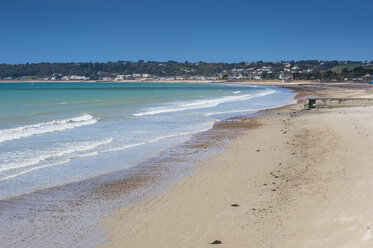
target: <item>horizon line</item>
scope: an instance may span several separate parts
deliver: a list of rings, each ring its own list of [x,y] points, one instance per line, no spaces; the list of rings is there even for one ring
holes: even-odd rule
[[[226,64],[252,63],[256,63],[260,62],[265,63],[275,63],[288,62],[311,61],[326,61],[331,62],[329,61],[346,62],[373,62],[373,58],[372,60],[355,60],[347,59],[343,60],[331,59],[305,59],[293,60],[295,59],[287,60],[275,60],[271,61],[259,60],[248,61],[232,62],[225,62],[221,61],[217,62],[205,61],[201,60],[197,61],[192,61],[186,60],[182,61],[178,60],[170,60],[166,61],[158,60],[160,61],[154,60],[146,60],[140,59],[136,61],[134,60],[117,60],[113,61],[109,60],[105,61],[83,61],[49,62],[44,61],[38,62],[30,62],[14,63],[10,63],[0,62],[0,65],[16,65],[39,64],[68,64],[91,63],[116,63],[120,62],[135,63],[141,62],[141,61],[145,63],[153,62],[164,63],[172,62],[181,63],[204,63],[217,64],[221,63]]]

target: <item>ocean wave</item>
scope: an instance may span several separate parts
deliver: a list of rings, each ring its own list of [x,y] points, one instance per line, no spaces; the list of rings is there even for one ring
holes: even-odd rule
[[[57,165],[69,162],[71,160],[67,159],[64,161],[62,161],[50,164],[46,164],[41,166],[35,167],[30,168],[17,173],[8,175],[0,178],[0,182],[3,181],[23,175],[33,171],[36,170],[40,169]]]
[[[243,109],[239,110],[235,110],[227,111],[215,112],[207,113],[206,116],[217,115],[223,114],[236,113],[242,113],[246,112],[245,113],[257,111],[257,109]]]
[[[208,130],[209,128],[196,130],[193,131],[182,132],[161,136],[140,142],[126,145],[120,146],[97,150],[93,150],[100,146],[111,143],[113,139],[111,138],[96,142],[81,142],[74,144],[69,144],[65,150],[44,152],[39,153],[36,158],[26,160],[22,162],[18,161],[14,161],[11,163],[6,162],[5,160],[11,160],[11,157],[5,159],[4,158],[5,163],[0,164],[0,171],[4,176],[0,177],[0,181],[2,181],[20,176],[33,171],[40,169],[54,166],[70,162],[73,159],[87,157],[101,154],[109,152],[113,152],[120,151],[155,142],[169,138],[190,135]],[[35,151],[30,151],[30,153],[35,155]],[[17,157],[17,154],[14,154],[13,157]],[[59,160],[55,161],[57,157]]]
[[[133,116],[139,117],[147,115],[153,115],[174,112],[178,112],[188,110],[207,108],[211,108],[223,103],[241,101],[272,94],[276,92],[275,90],[270,90],[254,94],[249,94],[229,96],[225,96],[220,98],[202,100],[198,100],[190,102],[178,103],[169,106],[153,107],[148,109],[144,112],[133,114]]]
[[[48,149],[43,151],[37,151],[29,150],[25,151],[13,152],[2,153],[0,156],[0,172],[19,169],[32,166],[50,161],[55,161],[62,157],[75,154],[75,156],[79,156],[78,152],[79,153],[87,151],[92,150],[100,146],[108,144],[112,142],[114,138],[109,138],[97,141],[79,142],[69,143],[52,149]]]
[[[149,143],[152,143],[169,138],[172,138],[182,136],[191,135],[196,133],[205,131],[209,129],[209,128],[205,129],[199,130],[185,132],[181,132],[167,135],[161,136],[154,138],[141,142],[128,145],[120,146],[102,150],[96,153],[96,154],[108,152],[119,151],[124,150],[142,145]]]
[[[176,133],[168,135],[162,136],[149,140],[149,142],[155,142],[159,141],[163,139],[171,138],[181,136],[191,135],[202,132],[206,131],[210,129],[210,127],[208,128],[197,130],[184,132]],[[211,125],[212,127],[212,122]]]
[[[88,114],[84,114],[84,115],[72,118],[65,119],[61,120],[56,120],[48,122],[41,123],[23,126],[15,128],[10,129],[6,129],[0,130],[0,143],[2,142],[14,140],[23,138],[38,134],[42,134],[65,130],[87,125],[95,124],[98,121],[94,117]]]
[[[232,94],[238,94],[242,92],[240,91],[236,91],[232,92]]]

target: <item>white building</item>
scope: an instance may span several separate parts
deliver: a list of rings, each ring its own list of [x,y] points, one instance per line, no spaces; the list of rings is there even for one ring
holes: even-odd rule
[[[70,78],[70,80],[87,80],[88,78],[84,76],[75,75],[71,75]]]
[[[120,81],[124,80],[125,76],[126,75],[118,75],[113,79],[116,81]]]

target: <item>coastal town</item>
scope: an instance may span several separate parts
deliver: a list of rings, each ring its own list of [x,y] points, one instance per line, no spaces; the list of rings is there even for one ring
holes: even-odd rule
[[[132,81],[203,81],[217,81],[222,80],[231,81],[250,80],[254,81],[267,80],[281,80],[285,81],[298,80],[327,81],[369,81],[373,79],[373,62],[349,61],[338,61],[304,60],[306,61],[256,62],[228,63],[214,63],[198,62],[192,63],[186,62],[182,63],[173,61],[165,62],[146,62],[142,61],[134,62],[123,61],[102,63],[48,63],[30,64],[10,65],[4,64],[0,65],[0,80],[8,80],[25,81],[29,80],[52,81],[105,81],[109,82]]]

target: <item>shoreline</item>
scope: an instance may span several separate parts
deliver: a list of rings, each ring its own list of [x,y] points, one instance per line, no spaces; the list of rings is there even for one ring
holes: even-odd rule
[[[301,147],[307,145],[299,130],[303,130],[304,120],[298,121],[296,117],[305,118],[319,128],[312,120],[318,114],[314,112],[303,113],[302,99],[306,95],[350,97],[371,95],[373,89],[364,87],[362,89],[350,88],[346,85],[339,88],[334,86],[312,87],[298,85],[297,104],[264,111],[264,115],[246,119],[238,125],[244,128],[243,135],[231,139],[221,152],[213,154],[198,162],[197,170],[167,187],[165,192],[137,204],[116,210],[112,215],[103,219],[103,226],[108,236],[106,244],[99,247],[199,247],[207,245],[215,240],[221,240],[224,247],[293,247],[307,247],[298,242],[302,237],[292,225],[299,226],[293,222],[290,211],[296,211],[299,218],[306,218],[292,205],[305,199],[294,194],[301,188],[298,184],[305,185],[303,194],[309,196],[307,183],[297,178],[298,168],[294,167],[294,158],[306,163],[298,154],[302,153]],[[342,111],[335,109],[321,111],[337,115]],[[308,159],[314,159],[320,149],[312,152]],[[265,164],[260,168],[246,165],[247,163],[256,165]],[[226,128],[232,127],[238,123],[226,123]],[[294,129],[298,133],[289,135]],[[294,184],[298,186],[294,188],[289,187]],[[302,241],[307,242],[307,236]],[[316,215],[322,213],[314,211]],[[258,207],[263,204],[267,207]],[[352,109],[342,110],[348,112]]]
[[[112,227],[114,224],[120,227],[125,223],[117,223],[110,218],[115,217],[123,220],[123,213],[126,217],[128,209],[139,208],[158,198],[166,196],[174,189],[175,185],[182,183],[190,178],[196,177],[200,174],[200,170],[208,169],[215,166],[207,165],[200,166],[201,161],[206,161],[210,159],[203,156],[215,156],[216,151],[225,152],[227,147],[234,140],[239,136],[248,131],[259,128],[258,120],[271,115],[277,116],[278,111],[287,111],[291,108],[299,103],[305,95],[314,93],[316,87],[318,94],[322,94],[323,89],[318,89],[318,86],[311,86],[297,85],[293,85],[290,89],[299,91],[296,98],[299,102],[295,105],[285,106],[273,109],[259,111],[258,116],[253,118],[249,117],[232,117],[230,121],[225,120],[215,124],[213,128],[200,134],[194,135],[192,140],[175,147],[161,153],[165,156],[159,156],[146,161],[138,168],[131,169],[128,174],[124,173],[113,173],[117,175],[108,175],[102,176],[101,184],[96,184],[101,180],[91,179],[88,180],[90,185],[94,185],[93,190],[86,192],[94,196],[84,195],[83,201],[73,198],[68,204],[76,205],[78,210],[77,212],[82,211],[81,206],[98,197],[109,206],[111,201],[122,201],[125,197],[138,189],[140,196],[127,207],[115,208],[108,211],[114,213],[103,219],[105,233],[97,233],[97,229],[90,231],[94,238],[101,237],[107,239],[106,235],[109,233],[109,239],[113,239],[110,234],[114,233]],[[172,174],[172,170],[165,170],[167,166],[162,166],[162,164],[168,164],[178,173],[178,169],[176,165],[182,165],[181,168],[186,170],[184,174]],[[44,196],[49,194],[53,199],[53,190],[48,189],[37,193],[36,195]],[[74,183],[75,186],[70,188],[70,193],[80,189],[80,183]],[[194,165],[185,167],[179,157],[181,157]],[[72,209],[59,206],[60,211],[77,211]],[[13,200],[6,202],[10,207],[20,199]],[[149,169],[157,171],[154,176],[149,176]],[[157,188],[151,192],[146,190],[157,184]],[[42,209],[42,211],[56,211],[53,208],[49,209]],[[350,93],[354,97],[356,93],[353,88]],[[64,191],[67,185],[57,187]],[[346,95],[345,89],[341,89],[341,94]],[[133,216],[140,214],[136,210]],[[95,242],[89,244],[89,246],[94,246]],[[179,154],[183,149],[185,154]],[[108,243],[109,245],[111,248],[113,243]],[[142,232],[143,236],[148,233]],[[116,247],[121,247],[119,243]],[[175,189],[176,192],[181,189]],[[163,184],[159,182],[163,180]],[[31,215],[30,219],[34,219]],[[166,178],[161,178],[166,175]],[[0,209],[3,209],[3,204]],[[99,186],[106,186],[102,188]]]
[[[115,81],[89,80],[37,80],[27,80],[23,81],[19,80],[0,80],[0,83],[224,83],[229,81],[223,80],[144,80],[146,81],[140,80],[127,80]]]
[[[45,245],[50,245],[54,242],[64,242],[64,234],[52,240],[44,235],[53,237],[51,230],[59,229],[63,233],[67,234],[73,231],[77,233],[73,235],[70,245],[88,241],[92,247],[96,242],[96,238],[105,235],[98,230],[89,225],[81,227],[73,222],[79,222],[80,217],[74,215],[79,214],[85,216],[84,222],[92,223],[92,218],[101,217],[118,207],[143,201],[159,193],[163,193],[170,183],[177,181],[196,169],[188,162],[198,160],[207,154],[219,149],[230,136],[238,133],[227,129],[228,121],[224,120],[213,124],[219,126],[221,132],[217,133],[215,128],[193,135],[192,139],[175,147],[164,150],[159,154],[129,169],[100,176],[73,183],[67,184],[9,198],[0,201],[0,218],[13,220],[3,225],[5,230],[9,230],[3,233],[1,240],[14,240],[18,246],[17,237],[11,236],[12,229],[17,230],[25,236],[35,236],[45,241],[32,240],[29,244],[34,246]],[[47,223],[39,217],[42,212],[50,212],[50,218],[54,220],[63,214],[58,224]],[[95,217],[86,209],[93,208],[100,209],[97,205],[105,204],[107,209]],[[31,222],[36,226],[35,230],[27,230]],[[88,237],[80,238],[82,227]],[[244,128],[237,125],[236,130]],[[65,228],[70,225],[71,231]],[[127,198],[131,198],[131,202],[127,202]]]
[[[197,147],[198,149],[202,148],[207,150],[206,154],[216,154],[219,152],[224,151],[226,145],[236,138],[236,136],[242,135],[249,130],[254,129],[258,126],[256,119],[277,111],[283,109],[287,109],[300,104],[304,101],[304,90],[300,90],[297,88],[291,88],[296,94],[293,99],[298,102],[268,109],[263,109],[247,116],[233,116],[224,120],[216,122],[212,128],[206,131],[194,135],[192,139],[196,139],[199,144]],[[198,175],[199,171],[205,169],[200,167],[200,161],[207,160],[206,156],[189,162],[194,167],[192,171],[186,174],[182,177],[180,177],[165,185],[162,191],[140,200],[136,203],[114,210],[110,215],[103,217],[102,223],[104,223],[103,229],[107,231],[107,223],[112,222],[112,218],[118,219],[117,213],[122,214],[121,210],[126,211],[128,209],[132,210],[132,209],[152,201],[157,198],[169,192],[169,190],[174,190],[175,185],[179,184],[188,178]],[[111,242],[107,243],[107,239],[105,243],[98,245],[98,247],[112,247],[113,245]],[[220,143],[215,148],[211,147],[214,141],[217,142],[220,138]],[[124,246],[120,245],[113,247],[127,247],[128,243],[124,243]],[[211,135],[208,134],[210,132],[216,132],[220,134]],[[191,141],[188,141],[182,145],[189,143]],[[122,220],[122,215],[118,217]],[[221,141],[225,139],[225,143]],[[108,240],[112,240],[110,236]],[[207,136],[207,138],[200,136]],[[274,85],[268,85],[275,87]],[[190,150],[190,147],[186,148]],[[229,130],[225,132],[224,130]]]
[[[232,119],[236,119],[247,118],[247,116],[254,116],[262,113],[268,110],[264,108],[256,111],[255,112],[249,113],[243,116],[237,115],[232,114],[232,116],[219,120],[215,120],[214,124],[209,128],[205,130],[196,132],[195,131],[192,135],[188,140],[177,145],[173,145],[172,147],[160,150],[155,153],[162,153],[168,150],[171,150],[178,147],[188,143],[194,139],[199,139],[195,137],[199,135],[204,136],[203,134],[212,130],[216,124]],[[108,176],[128,169],[121,169],[118,171],[111,172],[104,174],[87,178],[80,181],[75,181],[67,183],[54,186],[50,188],[41,189],[37,189],[37,190],[19,194],[13,195],[5,198],[1,198],[0,201],[5,201],[16,198],[23,197],[23,196],[46,190],[46,191],[52,188],[56,188],[63,187],[67,185],[74,184],[86,181],[94,180],[95,178]],[[154,159],[158,155],[150,155],[148,158],[138,163],[134,166],[128,167],[130,168],[135,167],[140,164],[145,163],[149,160]],[[293,91],[297,91],[297,88],[291,88],[287,86],[283,87],[280,87],[276,85],[264,85],[269,86],[277,88],[286,88]],[[249,86],[252,85],[251,83],[243,82],[236,85],[245,85]],[[279,107],[272,107],[268,109],[275,109]],[[61,81],[58,83],[63,83],[67,81]],[[134,81],[133,82],[138,83],[140,82]],[[295,94],[294,99],[297,98]],[[189,83],[187,82],[180,82],[183,83]],[[200,81],[203,83],[206,81]],[[166,81],[161,83],[167,83]],[[223,84],[230,85],[225,83]]]
[[[371,81],[337,81],[333,82],[329,81],[322,81],[324,82],[309,80],[286,80],[284,81],[276,79],[274,80],[231,80],[233,81],[225,80],[121,80],[117,81],[111,80],[113,81],[93,80],[0,80],[0,83],[216,83],[239,84],[267,85],[269,86],[282,85],[308,84],[352,84],[350,83],[357,84],[369,84]]]

